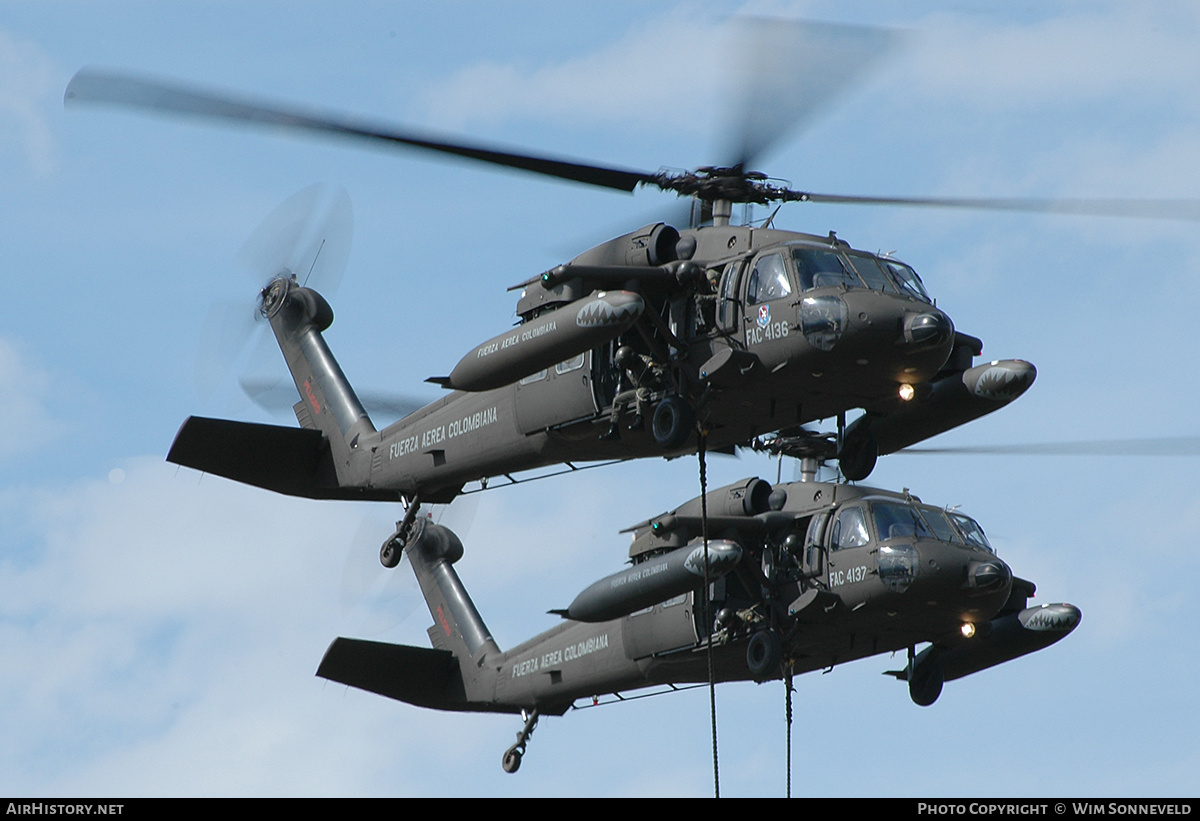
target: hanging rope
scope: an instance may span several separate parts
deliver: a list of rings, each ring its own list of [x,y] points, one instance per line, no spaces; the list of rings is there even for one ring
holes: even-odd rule
[[[784,682],[785,686],[786,742],[787,747],[786,758],[786,797],[791,799],[791,773],[792,733],[793,716],[792,705],[793,679],[792,664],[790,660],[785,666]]]
[[[706,651],[709,683],[711,730],[714,780],[714,798],[720,798],[715,692],[715,669],[713,656],[712,633],[713,618],[710,612],[709,584],[709,542],[706,491],[706,432],[701,425],[698,429],[698,448],[701,501],[702,535],[704,547],[704,567],[703,604],[704,621],[708,635]]]

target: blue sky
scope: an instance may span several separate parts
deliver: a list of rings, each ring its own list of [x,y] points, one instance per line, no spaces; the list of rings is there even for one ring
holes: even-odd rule
[[[421,382],[512,322],[514,299],[504,289],[652,216],[670,200],[646,191],[631,197],[406,155],[100,110],[62,110],[65,83],[83,65],[119,67],[648,170],[718,162],[722,73],[734,70],[717,25],[737,12],[903,27],[909,46],[807,129],[763,158],[764,171],[815,191],[862,194],[1193,197],[1200,191],[1200,12],[1191,3],[858,3],[530,3],[0,2],[1,372],[7,413],[0,450],[0,793],[51,795],[710,795],[708,700],[702,690],[543,720],[517,777],[502,774],[498,759],[518,728],[513,718],[432,713],[327,683],[312,676],[327,643],[339,634],[424,645],[425,613],[382,628],[369,607],[413,596],[372,566],[397,509],[293,500],[171,467],[162,460],[178,426],[192,412],[279,422],[240,400],[233,380],[199,390],[195,372],[209,306],[254,292],[236,259],[242,243],[275,205],[313,181],[344,185],[355,204],[355,241],[327,339],[355,386],[436,396]],[[1083,624],[1060,646],[948,685],[937,705],[922,710],[883,672],[903,662],[877,657],[797,680],[793,792],[826,795],[1189,795],[1200,781],[1195,701],[1199,498],[1196,461],[1187,458],[911,457],[884,458],[871,481],[972,512],[1017,573],[1038,583],[1038,601],[1070,601],[1083,609]],[[1009,409],[942,437],[948,445],[1196,434],[1200,236],[1194,223],[791,205],[776,224],[839,237],[911,262],[959,329],[985,339],[985,356],[1028,358],[1040,368],[1037,384]],[[698,491],[694,460],[647,461],[485,494],[470,511],[460,572],[502,647],[554,624],[546,613],[625,560],[623,527],[680,503]],[[782,795],[784,787],[782,684],[721,686],[717,697],[723,795]],[[773,463],[748,458],[711,464],[713,483],[775,473]],[[359,565],[377,587],[342,592]]]

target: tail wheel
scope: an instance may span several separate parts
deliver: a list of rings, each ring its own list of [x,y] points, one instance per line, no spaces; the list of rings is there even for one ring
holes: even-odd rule
[[[402,547],[398,540],[393,537],[384,542],[380,550],[380,562],[386,568],[395,568],[400,562],[403,555]]]
[[[673,450],[682,446],[690,435],[694,424],[694,415],[688,403],[680,396],[667,396],[656,406],[652,421],[652,431],[655,441],[665,449]]]
[[[511,774],[517,772],[520,767],[522,759],[522,754],[520,750],[514,747],[507,750],[502,757],[502,767],[505,772]]]

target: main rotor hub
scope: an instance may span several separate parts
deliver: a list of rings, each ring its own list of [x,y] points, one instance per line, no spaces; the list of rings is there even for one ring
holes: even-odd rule
[[[798,434],[781,434],[757,438],[751,441],[750,446],[753,450],[778,455],[782,455],[802,460],[811,459],[821,463],[835,459],[837,454],[836,434],[815,432],[802,429]]]
[[[705,166],[692,171],[663,171],[653,177],[653,184],[662,189],[673,191],[682,196],[690,196],[707,202],[726,201],[733,203],[752,203],[764,205],[774,201],[805,201],[808,194],[791,190],[783,180],[773,180],[765,174],[755,171],[745,171],[741,165],[723,167]]]

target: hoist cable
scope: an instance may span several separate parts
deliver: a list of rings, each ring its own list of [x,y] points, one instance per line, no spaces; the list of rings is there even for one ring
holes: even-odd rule
[[[793,712],[792,708],[793,676],[792,664],[789,660],[786,666],[786,671],[784,676],[785,690],[786,742],[786,797],[791,799],[791,768]]]
[[[710,610],[709,536],[708,529],[706,490],[706,431],[700,426],[698,432],[698,450],[701,499],[702,536],[704,548],[704,571],[703,602],[704,623],[708,634],[706,651],[708,672],[714,783],[714,798],[720,798],[715,691],[715,671],[712,640],[713,620]]]

